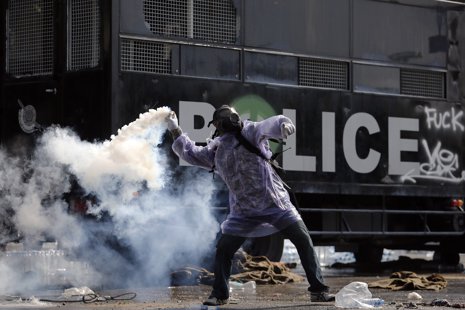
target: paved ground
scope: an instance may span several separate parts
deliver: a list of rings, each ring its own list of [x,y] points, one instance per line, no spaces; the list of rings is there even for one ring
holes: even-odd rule
[[[54,302],[42,303],[37,301],[25,302],[5,301],[0,305],[0,309],[37,308],[46,309],[50,308],[73,309],[143,309],[147,310],[162,309],[201,309],[200,304],[208,295],[210,291],[210,286],[202,285],[198,286],[178,287],[139,288],[96,292],[99,296],[115,297],[125,293],[120,298],[134,297],[129,293],[137,293],[136,297],[131,300],[117,300],[95,301],[85,303],[79,300],[77,302],[59,301],[61,292],[48,292],[37,298],[57,300]],[[333,303],[310,303],[306,288],[306,282],[282,285],[265,285],[259,286],[254,290],[246,292],[238,291],[233,292],[233,303],[220,307],[226,309],[312,309],[316,310],[325,309],[337,309]],[[384,289],[370,289],[374,297],[381,297],[386,303],[383,309],[395,310],[402,309],[442,309],[451,308],[446,306],[438,307],[428,305],[435,299],[445,300],[452,304],[465,304],[465,273],[447,271],[439,272],[448,282],[447,288],[437,291],[430,291],[422,290],[416,291],[424,298],[420,301],[413,302],[406,297],[412,291],[401,291],[395,292]],[[391,270],[387,269],[377,271],[361,271],[348,267],[346,268],[333,268],[324,270],[325,277],[327,282],[335,293],[350,282],[359,281],[369,283],[381,279],[389,277]],[[421,276],[427,276],[435,272],[434,270],[416,273]],[[301,272],[297,268],[295,272]]]

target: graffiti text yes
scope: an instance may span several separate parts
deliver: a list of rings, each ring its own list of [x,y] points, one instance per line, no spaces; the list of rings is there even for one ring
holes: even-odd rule
[[[426,140],[422,140],[422,144],[428,158],[428,162],[421,163],[419,167],[419,171],[412,170],[402,176],[401,180],[416,183],[416,180],[420,179],[424,179],[449,182],[454,183],[459,183],[465,180],[465,171],[462,171],[460,176],[453,175],[459,168],[459,160],[458,155],[449,150],[442,148],[442,144],[440,141],[436,143],[435,147],[431,150]]]
[[[425,149],[429,162],[427,163],[422,163],[420,166],[420,170],[422,174],[429,175],[433,175],[443,177],[455,178],[453,172],[457,170],[459,166],[458,155],[453,153],[449,150],[445,149],[441,149],[442,143],[438,141],[432,152],[431,151],[426,140],[422,140],[422,144]]]

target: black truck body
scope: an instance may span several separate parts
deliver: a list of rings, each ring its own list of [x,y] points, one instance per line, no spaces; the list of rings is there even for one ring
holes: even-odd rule
[[[66,0],[9,0],[1,2],[1,76],[0,135],[2,146],[14,153],[32,143],[40,128],[56,124],[73,128],[84,140],[105,139],[149,109],[167,105],[177,112],[181,128],[200,144],[212,133],[207,124],[215,108],[223,104],[232,104],[244,118],[259,120],[275,114],[284,114],[295,122],[298,133],[288,139],[279,160],[285,171],[284,180],[292,187],[302,214],[316,244],[354,249],[360,260],[378,258],[382,248],[422,249],[433,248],[452,260],[465,250],[464,214],[456,202],[464,196],[465,166],[465,5],[457,1],[297,0]]]

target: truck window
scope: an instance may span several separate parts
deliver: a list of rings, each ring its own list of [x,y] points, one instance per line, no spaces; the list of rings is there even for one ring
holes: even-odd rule
[[[367,92],[373,92],[393,94],[400,94],[400,72],[399,68],[382,66],[378,66],[354,63],[353,66],[353,87],[354,91]]]
[[[101,20],[100,3],[98,0],[86,1],[76,1],[68,0],[68,18],[67,39],[68,51],[67,70],[74,71],[96,67],[100,64],[101,50]]]
[[[446,54],[448,49],[446,12],[436,7],[426,8],[415,7],[406,5],[395,5],[385,2],[361,0],[353,1],[353,56],[360,59],[440,67],[446,67]]]
[[[245,11],[244,21],[245,33],[245,45],[252,47],[277,50],[281,51],[314,55],[323,55],[331,57],[349,57],[349,7],[350,1],[329,0],[323,1],[293,1],[291,6],[288,0],[271,1],[265,0],[254,0],[252,1],[244,1]]]
[[[181,75],[232,80],[238,80],[240,76],[240,51],[236,50],[185,45],[181,45],[180,48],[181,53],[180,70]]]
[[[45,0],[38,3],[31,1],[9,1],[9,7],[7,19],[8,38],[7,39],[7,55],[6,72],[16,77],[29,76],[50,75],[53,71],[53,67],[55,59],[54,46],[55,37],[53,7],[55,1],[51,0]]]
[[[244,60],[245,80],[262,83],[273,83],[282,84],[297,85],[298,70],[298,64],[297,57],[282,55],[276,55],[261,53],[246,52],[244,55]]]
[[[200,1],[188,0],[145,0],[143,7],[145,21],[153,34],[164,37],[171,37],[186,38],[213,42],[217,42],[233,44],[237,42],[238,35],[237,20],[237,12],[236,8],[231,0]],[[123,0],[122,4],[132,6],[134,1]]]

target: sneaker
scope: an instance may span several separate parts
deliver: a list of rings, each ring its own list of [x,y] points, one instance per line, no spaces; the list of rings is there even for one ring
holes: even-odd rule
[[[331,294],[325,291],[321,292],[311,292],[311,302],[331,302],[335,301],[335,295],[333,294]]]
[[[224,305],[228,303],[228,298],[226,299],[219,299],[213,296],[210,296],[208,299],[203,302],[203,305],[211,306],[215,306]]]

